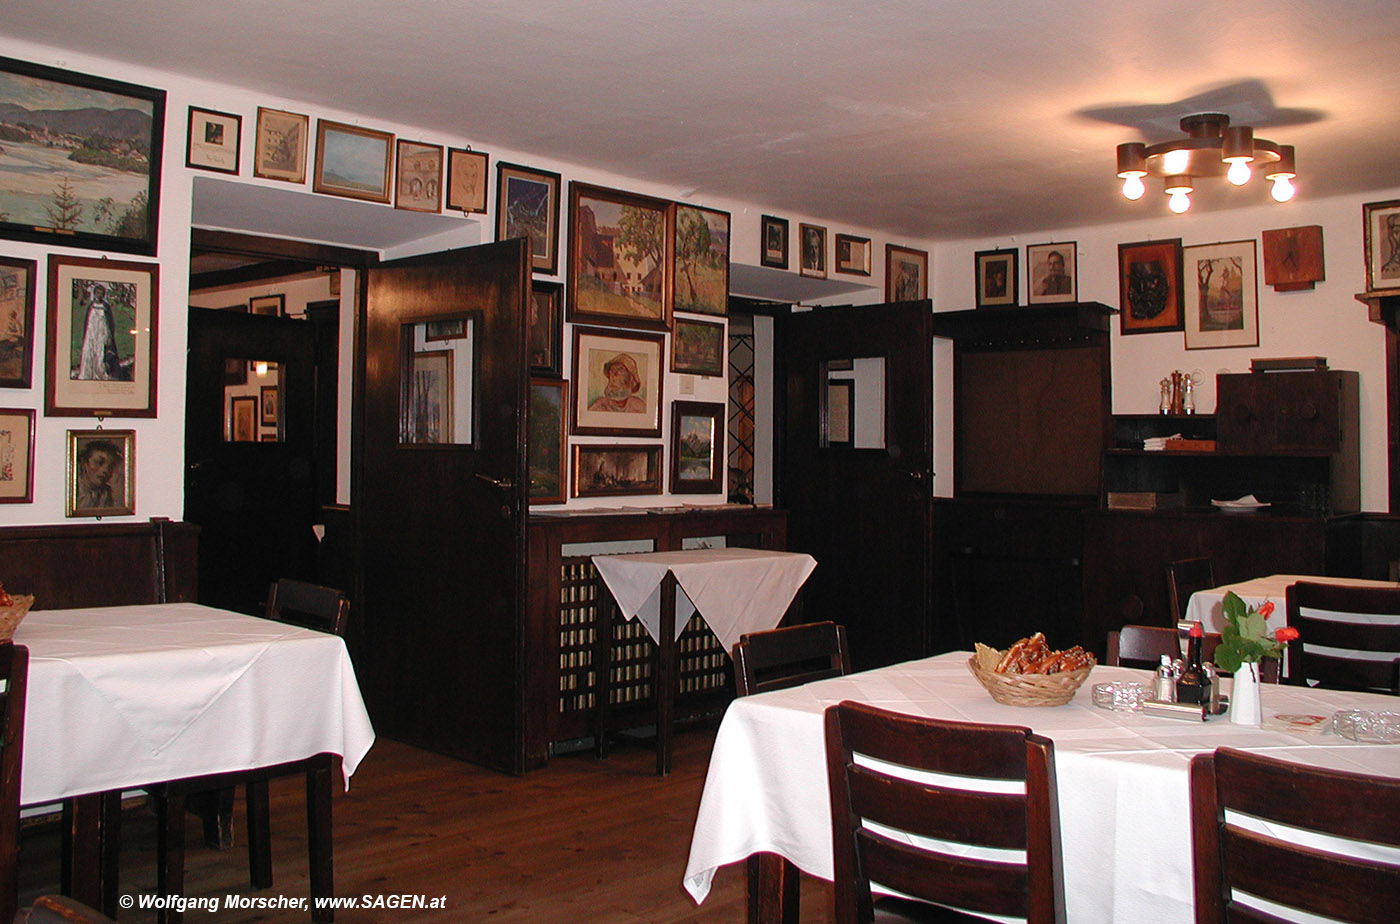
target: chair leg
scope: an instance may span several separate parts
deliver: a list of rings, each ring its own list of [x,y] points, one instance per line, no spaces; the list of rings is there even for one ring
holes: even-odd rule
[[[250,885],[256,889],[270,888],[273,883],[270,829],[269,785],[266,779],[248,780],[245,784],[246,814],[246,832],[249,862]]]
[[[157,823],[157,894],[161,896],[172,896],[183,895],[184,859],[184,828],[185,796],[183,792],[173,787],[163,787],[155,796]],[[157,924],[181,924],[182,912],[176,908],[158,910]]]
[[[318,924],[329,924],[334,918],[334,908],[317,906],[317,899],[329,899],[333,894],[332,795],[332,760],[326,756],[306,773],[306,795],[310,888],[313,906],[311,919]]]

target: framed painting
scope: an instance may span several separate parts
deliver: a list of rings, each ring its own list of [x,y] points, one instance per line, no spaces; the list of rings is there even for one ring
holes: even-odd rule
[[[570,181],[570,229],[567,280],[568,291],[567,306],[569,321],[661,330],[670,329],[673,289],[674,204],[666,200]]]
[[[826,254],[827,232],[825,227],[799,222],[799,271],[801,275],[817,278],[827,278]]]
[[[761,217],[761,238],[762,244],[761,265],[781,269],[789,269],[789,220],[766,215]]]
[[[554,275],[558,270],[558,245],[561,178],[559,174],[508,163],[499,163],[497,168],[496,241],[521,237],[528,238],[533,271]]]
[[[638,495],[661,494],[661,460],[663,447],[659,445],[611,445],[589,444],[573,446],[571,494],[577,498],[603,496]]]
[[[1120,333],[1124,335],[1183,330],[1182,243],[1180,238],[1119,244],[1118,248],[1120,305]]]
[[[67,430],[67,478],[65,496],[65,515],[69,517],[92,517],[134,515],[134,430],[98,430]]]
[[[725,433],[725,405],[720,403],[677,401],[672,404],[670,491],[675,494],[717,494],[722,492]]]
[[[423,322],[424,328],[424,339],[429,342],[457,340],[468,336],[468,320],[464,318],[454,318],[450,319],[428,320]]]
[[[152,264],[52,255],[48,261],[48,290],[45,416],[156,417],[158,265]]]
[[[928,252],[892,244],[886,244],[885,279],[886,302],[921,300],[928,298],[928,275],[929,261]]]
[[[279,391],[278,386],[260,386],[260,425],[268,427],[277,427],[279,422]]]
[[[1077,301],[1077,245],[1073,242],[1052,243],[1027,245],[1028,281],[1028,305]]]
[[[711,315],[726,316],[728,304],[730,259],[730,213],[696,206],[677,204],[675,212],[674,269],[675,290],[673,310]]]
[[[394,152],[394,137],[392,133],[367,129],[348,124],[319,119],[317,123],[317,139],[313,187],[316,192],[381,203],[389,203],[391,170]]]
[[[190,106],[188,110],[187,145],[186,167],[237,175],[239,171],[239,160],[241,136],[241,116]]]
[[[309,133],[309,119],[307,115],[259,107],[257,116],[253,168],[254,176],[300,184],[305,182]]]
[[[31,385],[34,345],[34,320],[36,261],[0,257],[0,387],[27,388]]]
[[[278,293],[250,298],[248,309],[251,314],[275,317],[282,317],[285,313],[285,295]]]
[[[0,110],[4,110],[3,155],[0,159],[0,237],[64,246],[155,256],[166,95],[165,91],[0,57]]]
[[[401,209],[435,213],[441,212],[442,196],[442,179],[444,148],[440,146],[402,140],[398,140],[396,158],[397,166],[395,207]]]
[[[826,382],[825,399],[822,420],[822,445],[829,448],[849,448],[853,446],[854,404],[854,380],[847,378],[830,379]]]
[[[532,373],[557,377],[562,376],[563,303],[563,287],[561,283],[534,281],[532,287],[529,317],[527,327],[527,349]]]
[[[1003,249],[999,250],[980,251],[975,254],[975,268],[976,308],[1017,306],[1019,297],[1019,249]]]
[[[225,438],[227,442],[257,442],[258,397],[251,395],[230,396],[227,419]]]
[[[838,233],[835,237],[835,272],[864,276],[871,276],[871,239]]]
[[[406,430],[402,442],[420,444],[450,444],[454,442],[453,424],[454,420],[454,352],[450,349],[413,352],[411,356],[407,410],[407,419],[402,423]]]
[[[672,338],[671,371],[706,376],[723,376],[726,350],[725,323],[675,318]]]
[[[36,412],[32,409],[0,408],[0,503],[29,503],[33,501],[34,450]]]
[[[529,503],[534,504],[565,503],[567,450],[566,410],[568,403],[568,382],[560,379],[531,379],[527,420],[527,455],[529,475]]]
[[[1252,240],[1183,247],[1183,262],[1185,321],[1185,349],[1202,349],[1258,346],[1257,260],[1256,241]]]
[[[463,149],[448,148],[447,157],[447,208],[468,213],[486,213],[489,158],[489,154]]]
[[[572,379],[575,391],[571,406],[571,432],[577,435],[660,437],[664,377],[662,368],[664,335],[635,332],[625,332],[578,326],[574,330]]]
[[[1400,199],[1363,204],[1366,291],[1374,291],[1400,288]]]

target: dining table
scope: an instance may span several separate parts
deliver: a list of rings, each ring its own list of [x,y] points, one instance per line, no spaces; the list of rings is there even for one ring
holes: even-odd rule
[[[1387,696],[1272,685],[1262,691],[1264,722],[1259,728],[1232,724],[1227,716],[1190,720],[1094,707],[1091,685],[1112,680],[1150,681],[1151,672],[1097,665],[1069,703],[1053,707],[1016,707],[995,702],[968,669],[969,652],[951,652],[732,701],[717,731],[682,883],[697,903],[704,902],[718,868],[753,857],[772,856],[826,881],[833,877],[832,839],[822,716],[826,708],[847,699],[917,716],[1028,727],[1053,741],[1067,917],[1078,924],[1151,921],[1161,924],[1190,924],[1193,920],[1188,764],[1193,755],[1225,746],[1316,766],[1400,778],[1400,746],[1359,743],[1331,732],[1329,718],[1340,709],[1394,710],[1397,700]],[[795,895],[751,902],[751,920],[776,922],[794,911]],[[796,878],[776,874],[770,882],[753,882],[759,864],[750,864],[750,889],[792,891]]]
[[[1233,591],[1247,604],[1257,607],[1269,600],[1276,606],[1266,619],[1267,627],[1272,630],[1286,625],[1286,594],[1288,586],[1297,582],[1310,582],[1359,587],[1400,588],[1400,583],[1381,580],[1296,574],[1273,574],[1193,592],[1188,601],[1186,615],[1186,622],[1200,621],[1207,632],[1220,632],[1225,623],[1223,601],[1226,594]],[[1349,618],[1364,621],[1372,618],[1364,614],[1355,614]]]

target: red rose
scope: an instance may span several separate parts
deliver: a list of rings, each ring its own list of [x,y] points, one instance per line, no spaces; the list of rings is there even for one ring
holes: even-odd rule
[[[1266,601],[1259,607],[1258,612],[1262,617],[1266,618],[1271,615],[1275,608],[1273,601]]]
[[[1299,632],[1295,627],[1285,626],[1275,630],[1274,635],[1277,642],[1286,643],[1295,640],[1299,637]]]

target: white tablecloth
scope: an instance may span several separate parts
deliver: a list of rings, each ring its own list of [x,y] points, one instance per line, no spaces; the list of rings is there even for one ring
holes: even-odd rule
[[[1247,604],[1258,606],[1267,600],[1274,601],[1275,609],[1265,622],[1271,630],[1286,625],[1286,591],[1288,586],[1300,581],[1352,586],[1395,588],[1400,586],[1393,582],[1362,579],[1310,575],[1276,574],[1196,592],[1189,598],[1186,619],[1190,621],[1201,621],[1206,631],[1219,633],[1225,622],[1222,605],[1227,592],[1233,591]],[[1358,621],[1370,621],[1365,615],[1356,614],[1352,617]]]
[[[655,641],[660,641],[660,586],[668,571],[675,575],[679,591],[676,602],[675,636],[678,640],[691,616],[697,610],[728,652],[744,633],[775,628],[797,592],[817,564],[808,554],[744,548],[721,548],[594,556],[593,562],[626,619],[638,618]]]
[[[1221,718],[1202,723],[1101,710],[1090,705],[1091,684],[1113,679],[1146,679],[1148,672],[1097,666],[1069,705],[1050,708],[1016,708],[995,703],[966,669],[967,653],[955,653],[735,700],[729,707],[716,738],[683,884],[697,901],[704,901],[717,868],[761,851],[778,853],[806,872],[829,880],[832,876],[831,835],[822,721],[823,709],[846,698],[916,715],[1027,726],[1054,740],[1068,919],[1080,924],[1144,921],[1185,924],[1193,921],[1187,766],[1193,754],[1225,745],[1338,769],[1400,777],[1400,746],[1363,745],[1326,733],[1238,727]],[[1262,693],[1266,724],[1277,714],[1327,714],[1346,707],[1395,708],[1394,698],[1269,685]]]
[[[16,632],[14,641],[29,648],[30,660],[21,792],[23,804],[42,804],[85,793],[127,789],[156,782],[277,764],[328,752],[341,755],[345,785],[375,739],[343,640],[333,635],[190,603],[39,611],[29,613]]]

